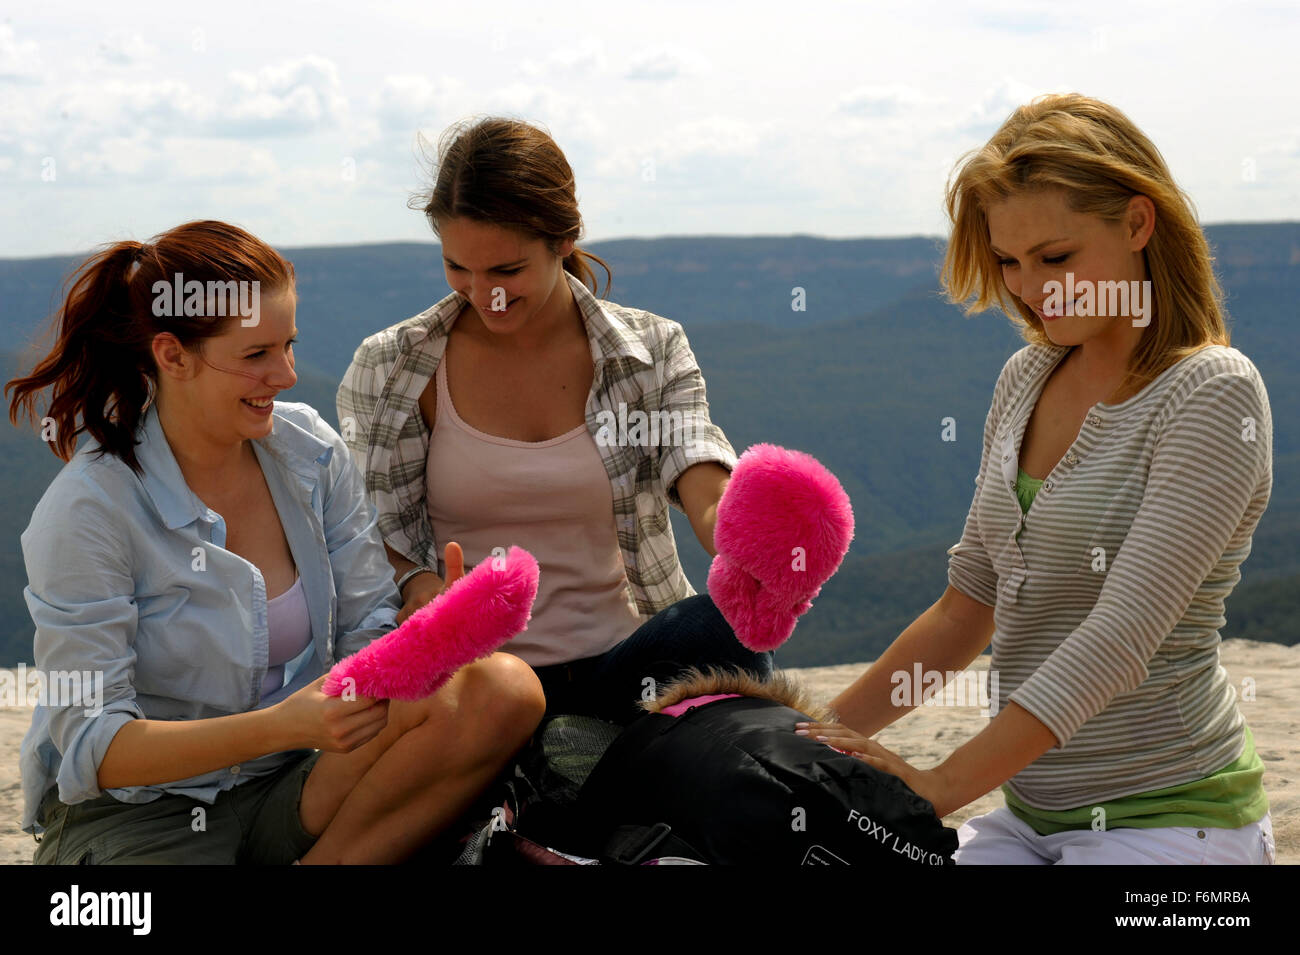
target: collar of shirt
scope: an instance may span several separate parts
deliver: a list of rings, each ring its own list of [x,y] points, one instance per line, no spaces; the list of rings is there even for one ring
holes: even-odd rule
[[[598,381],[603,380],[607,363],[628,357],[648,367],[654,366],[653,358],[641,338],[615,315],[603,307],[600,302],[577,277],[566,271],[564,273],[586,324]],[[433,339],[429,348],[440,361],[453,325],[469,300],[457,292],[453,292],[421,315],[421,321],[409,323],[403,330],[403,352],[408,353],[417,349],[428,339]]]
[[[136,449],[136,455],[144,470],[141,480],[168,530],[174,530],[206,517],[210,511],[188,486],[167,440],[155,404],[151,403],[145,411],[140,426],[141,442]],[[272,454],[286,467],[301,478],[306,487],[314,487],[318,482],[321,468],[327,465],[334,451],[331,445],[278,414],[274,414],[273,433],[253,443]]]
[[[293,421],[283,407],[273,409],[273,432],[252,443],[300,575],[309,609],[315,653],[323,666],[335,653],[334,598],[329,585],[331,566],[317,522],[324,518],[319,512],[321,474],[329,465],[335,447]],[[226,521],[190,490],[163,430],[156,406],[151,403],[142,416],[137,457],[144,469],[140,480],[166,528],[176,531],[198,521],[213,524],[212,541],[222,548],[226,547]],[[305,657],[295,660],[285,677],[285,684],[306,661]],[[259,599],[267,599],[263,590]]]

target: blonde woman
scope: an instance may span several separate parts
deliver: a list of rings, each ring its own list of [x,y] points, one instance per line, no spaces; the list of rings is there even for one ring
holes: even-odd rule
[[[1158,150],[1128,118],[1106,103],[1070,94],[1044,97],[1016,110],[984,147],[964,159],[949,187],[946,206],[953,226],[942,277],[949,295],[974,310],[1000,304],[1030,343],[1007,360],[993,392],[975,493],[961,541],[949,550],[949,588],[834,705],[842,723],[798,727],[901,777],[945,816],[1001,785],[1007,806],[961,825],[957,863],[1272,863],[1273,841],[1260,759],[1218,656],[1223,610],[1271,492],[1272,429],[1267,392],[1255,366],[1230,344],[1207,241]],[[961,671],[991,642],[997,713],[984,730],[931,770],[920,771],[868,738],[922,701],[893,706],[891,675],[901,670]]]

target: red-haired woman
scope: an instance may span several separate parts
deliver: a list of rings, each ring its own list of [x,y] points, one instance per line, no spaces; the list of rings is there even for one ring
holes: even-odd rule
[[[433,189],[417,201],[442,243],[441,254],[451,293],[427,310],[363,340],[337,394],[340,425],[379,510],[379,522],[408,615],[440,592],[447,574],[517,543],[537,556],[542,570],[539,594],[528,629],[505,647],[534,666],[546,690],[549,712],[588,712],[621,722],[637,714],[636,702],[689,665],[717,665],[770,673],[771,657],[744,649],[709,598],[695,594],[681,569],[668,515],[669,504],[684,510],[701,545],[712,555],[717,507],[737,455],[709,416],[704,381],[679,323],[597,298],[591,262],[606,263],[574,246],[582,231],[571,168],[551,136],[526,122],[492,118],[452,127],[443,138]]]
[[[22,538],[38,670],[92,674],[95,699],[49,697],[38,706],[21,751],[25,831],[40,833],[37,863],[376,863],[402,860],[458,815],[529,737],[544,707],[538,680],[516,658],[502,653],[461,670],[442,691],[418,703],[325,697],[319,687],[328,666],[394,628],[400,605],[364,486],[340,437],[309,406],[274,400],[294,384],[295,292],[292,266],[256,237],[223,222],[203,221],[175,227],[147,244],[118,242],[83,264],[61,309],[58,342],[31,375],[12,381],[11,421],[47,387],[53,388],[44,433],[66,464],[40,501]],[[72,454],[82,430],[93,438]]]

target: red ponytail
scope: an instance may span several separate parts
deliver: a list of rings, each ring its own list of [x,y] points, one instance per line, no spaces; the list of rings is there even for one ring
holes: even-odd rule
[[[134,452],[139,422],[157,387],[157,372],[151,349],[154,336],[170,331],[188,350],[223,331],[225,319],[205,316],[155,316],[155,282],[172,283],[178,275],[201,282],[258,281],[263,295],[293,286],[293,266],[267,245],[240,228],[209,219],[185,224],[160,235],[150,245],[132,241],[115,243],[92,255],[71,276],[64,302],[55,317],[58,338],[50,352],[28,376],[13,379],[4,385],[6,398],[13,388],[9,419],[16,426],[20,409],[36,424],[36,395],[52,386],[52,397],[47,414],[55,426],[51,449],[65,462],[73,456],[79,434],[87,432],[99,443],[99,453],[114,453],[138,473],[141,469]]]

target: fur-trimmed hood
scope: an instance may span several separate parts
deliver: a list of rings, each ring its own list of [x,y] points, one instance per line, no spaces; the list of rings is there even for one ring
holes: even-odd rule
[[[641,702],[641,707],[647,711],[656,713],[676,703],[698,696],[732,693],[742,696],[771,700],[807,715],[814,722],[830,722],[835,718],[828,708],[814,703],[806,688],[793,676],[777,670],[765,681],[745,671],[711,668],[704,670],[692,668],[676,680],[664,687],[655,699]]]

